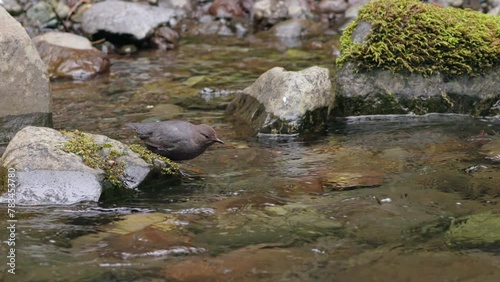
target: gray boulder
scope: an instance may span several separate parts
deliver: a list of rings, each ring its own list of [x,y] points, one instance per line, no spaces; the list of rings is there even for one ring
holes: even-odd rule
[[[47,66],[50,78],[62,78],[85,79],[107,71],[110,66],[110,61],[107,55],[92,47],[91,43],[87,38],[69,33],[61,32],[47,32],[32,39],[42,59]]]
[[[7,142],[22,128],[27,125],[49,126],[51,123],[51,104],[49,80],[47,74],[46,67],[40,58],[37,51],[28,35],[22,26],[12,17],[7,12],[4,8],[0,6],[0,125],[0,145]]]
[[[102,32],[117,36],[121,36],[123,40],[137,41],[141,41],[149,37],[153,34],[155,28],[162,24],[167,23],[174,18],[175,12],[172,10],[135,3],[119,1],[106,1],[93,4],[91,8],[85,11],[82,18],[82,27],[85,32],[89,34],[95,34]]]
[[[8,145],[4,154],[0,160],[0,171],[15,170],[16,182],[16,203],[22,205],[67,205],[85,201],[98,201],[105,183],[105,178],[110,173],[105,170],[91,167],[85,164],[81,156],[63,150],[68,141],[74,138],[74,134],[64,134],[51,128],[28,126],[18,132]],[[147,176],[152,168],[136,153],[131,151],[129,147],[117,141],[101,135],[84,134],[97,145],[107,144],[103,148],[99,149],[98,154],[104,157],[119,151],[122,155],[113,160],[107,160],[106,164],[117,166],[123,164],[123,173],[119,176],[126,188],[136,188]],[[7,195],[0,196],[0,202],[7,202]],[[0,179],[5,179],[5,175],[0,175]]]
[[[235,122],[250,130],[252,134],[262,133],[281,134],[289,134],[319,132],[325,130],[328,116],[334,101],[328,69],[315,66],[296,72],[286,70],[280,67],[276,67],[263,74],[250,86],[243,90],[228,106],[226,114]]]

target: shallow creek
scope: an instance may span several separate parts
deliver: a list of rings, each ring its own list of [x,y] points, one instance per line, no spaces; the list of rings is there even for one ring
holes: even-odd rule
[[[184,42],[179,49],[171,52],[144,51],[136,55],[114,57],[110,74],[82,82],[53,81],[54,128],[103,134],[127,143],[138,143],[132,132],[124,127],[125,123],[177,118],[213,125],[226,144],[213,146],[203,155],[181,165],[192,177],[181,182],[147,187],[133,199],[113,204],[84,204],[76,206],[18,208],[16,276],[1,274],[6,281],[405,281],[500,281],[500,246],[453,241],[448,232],[453,221],[464,216],[500,212],[497,200],[500,190],[500,165],[486,158],[500,147],[500,121],[496,119],[475,119],[456,115],[398,116],[342,118],[331,121],[327,135],[305,140],[296,137],[246,136],[224,118],[224,107],[230,99],[230,91],[243,89],[271,67],[281,66],[291,71],[317,65],[334,68],[328,50],[307,51],[290,49],[285,51],[230,40],[216,42],[196,43]],[[0,220],[6,222],[5,207],[0,207]],[[0,238],[6,238],[7,230],[1,229]],[[7,245],[1,244],[2,255]]]

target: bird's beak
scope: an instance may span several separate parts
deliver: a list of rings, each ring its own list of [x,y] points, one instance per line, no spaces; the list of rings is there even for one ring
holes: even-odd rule
[[[219,143],[224,144],[224,142],[218,138],[213,139],[214,142],[218,142]]]

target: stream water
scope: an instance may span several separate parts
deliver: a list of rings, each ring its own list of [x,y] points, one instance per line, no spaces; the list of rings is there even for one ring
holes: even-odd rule
[[[500,246],[493,244],[456,241],[449,234],[450,225],[457,219],[468,215],[500,213],[497,198],[500,193],[500,165],[488,159],[500,146],[500,120],[496,119],[477,119],[456,115],[353,117],[332,120],[327,135],[305,140],[296,137],[246,136],[224,118],[224,107],[230,99],[223,90],[240,90],[251,84],[260,74],[277,65],[294,71],[315,65],[333,68],[333,60],[327,47],[314,50],[283,49],[265,45],[229,39],[220,41],[184,42],[177,51],[144,51],[136,55],[112,57],[111,74],[84,81],[57,81],[52,83],[53,93],[54,126],[58,129],[73,129],[106,135],[127,143],[140,143],[133,133],[124,127],[125,123],[177,118],[213,125],[226,144],[213,146],[203,155],[181,165],[192,176],[180,182],[147,187],[133,199],[115,204],[84,204],[68,207],[17,207],[16,276],[2,272],[3,281],[500,281]],[[7,245],[1,244],[1,269],[6,270],[5,256]],[[7,222],[6,213],[4,205],[0,209],[0,221]],[[8,230],[1,228],[0,239],[8,238]],[[199,94],[205,88],[204,93],[222,94],[216,98]]]

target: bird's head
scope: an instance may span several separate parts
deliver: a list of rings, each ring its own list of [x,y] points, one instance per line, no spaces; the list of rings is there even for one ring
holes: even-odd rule
[[[201,124],[196,126],[200,135],[200,139],[208,146],[213,145],[211,144],[217,143],[224,144],[224,142],[217,137],[215,130],[211,127],[205,124]]]

